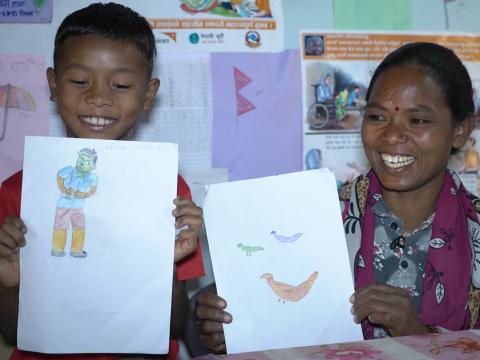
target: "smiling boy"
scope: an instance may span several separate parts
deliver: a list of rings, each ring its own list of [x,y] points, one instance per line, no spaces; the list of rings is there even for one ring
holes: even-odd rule
[[[151,77],[156,52],[154,36],[146,20],[134,11],[124,6],[112,3],[105,4],[97,3],[72,13],[64,19],[55,36],[54,68],[48,68],[47,77],[52,99],[56,103],[68,137],[113,140],[124,139],[145,112],[151,108],[160,84],[159,80]],[[0,283],[0,330],[5,338],[14,345],[17,325],[19,272],[19,248],[26,244],[27,227],[19,217],[22,176],[20,171],[5,181],[0,188]],[[203,276],[203,265],[197,239],[202,223],[202,210],[192,202],[189,188],[179,175],[178,180],[178,196],[174,201],[175,228],[182,229],[175,242],[174,260],[175,264],[172,299],[171,338],[177,338],[182,331],[187,303],[184,280]],[[53,355],[28,353],[16,350],[10,359],[50,359]],[[178,344],[171,340],[169,358],[176,358]],[[74,359],[111,358],[116,356],[85,355]]]

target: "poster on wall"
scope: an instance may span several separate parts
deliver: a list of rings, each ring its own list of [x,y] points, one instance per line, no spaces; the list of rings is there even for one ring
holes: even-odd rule
[[[0,61],[0,178],[1,182],[22,168],[24,143],[24,136],[29,135],[48,135],[48,87],[45,75],[45,59],[44,55],[24,54],[0,54]]]
[[[154,33],[159,51],[178,52],[218,52],[231,51],[252,52],[279,51],[283,50],[283,13],[281,0],[162,0],[162,12],[152,10],[152,14],[162,13],[161,16],[147,16]]]
[[[326,167],[334,172],[339,186],[351,180],[369,168],[369,164],[364,154],[360,134],[362,119],[362,110],[365,104],[365,97],[371,76],[382,59],[392,51],[406,43],[423,41],[438,43],[451,49],[461,58],[470,74],[474,89],[475,116],[480,129],[480,36],[464,33],[460,34],[422,33],[417,34],[397,32],[387,33],[310,30],[301,32],[300,41],[302,70],[303,148],[304,169],[311,169]],[[476,185],[480,167],[480,157],[474,171],[464,164],[471,160],[467,147],[478,152],[480,148],[475,132],[466,147],[452,158],[451,166],[465,179],[470,191],[477,193]],[[472,177],[472,170],[477,175]]]
[[[52,20],[52,16],[53,0],[4,0],[0,2],[0,23],[50,23]]]

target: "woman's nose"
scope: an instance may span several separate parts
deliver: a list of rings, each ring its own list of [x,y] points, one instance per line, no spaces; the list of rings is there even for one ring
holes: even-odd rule
[[[391,120],[387,125],[383,134],[383,137],[386,142],[390,144],[403,144],[408,142],[408,137],[407,130],[403,122],[396,120]]]

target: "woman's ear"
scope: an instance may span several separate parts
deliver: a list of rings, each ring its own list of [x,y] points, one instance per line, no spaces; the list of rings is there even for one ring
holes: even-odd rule
[[[475,127],[475,123],[476,123],[474,115],[470,115],[461,122],[455,126],[455,137],[453,142],[452,147],[456,149],[461,149],[466,143]]]
[[[152,78],[147,85],[145,101],[144,102],[144,110],[149,110],[152,106],[160,85],[160,80],[157,78]]]
[[[55,102],[58,98],[56,86],[56,74],[54,69],[50,67],[48,67],[46,73],[47,79],[50,91],[50,100]]]

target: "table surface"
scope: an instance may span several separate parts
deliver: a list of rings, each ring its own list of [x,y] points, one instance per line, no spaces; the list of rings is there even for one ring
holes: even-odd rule
[[[366,341],[283,349],[224,355],[207,355],[195,358],[201,360],[217,360],[221,359],[250,360],[322,359],[331,360],[406,360],[442,359],[449,360],[480,359],[480,330],[467,330],[440,334],[428,334],[428,335],[378,339]]]

